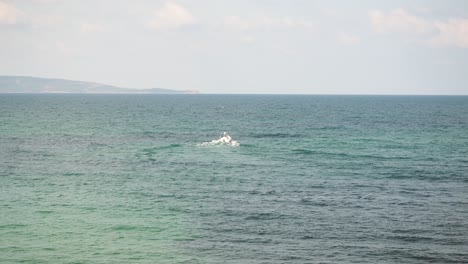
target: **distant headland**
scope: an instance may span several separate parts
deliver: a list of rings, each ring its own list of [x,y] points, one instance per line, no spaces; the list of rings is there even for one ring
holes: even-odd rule
[[[195,90],[175,90],[159,88],[141,89],[136,89],[124,88],[105,84],[72,80],[60,79],[43,78],[23,76],[4,76],[0,75],[0,93],[79,93],[102,94],[198,94],[199,92]]]

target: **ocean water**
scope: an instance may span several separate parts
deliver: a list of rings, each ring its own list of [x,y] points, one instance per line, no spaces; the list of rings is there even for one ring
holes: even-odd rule
[[[7,95],[0,95],[0,263],[468,263],[468,97],[430,96],[286,96],[264,95]],[[200,144],[218,138],[225,130],[241,144],[237,147]]]

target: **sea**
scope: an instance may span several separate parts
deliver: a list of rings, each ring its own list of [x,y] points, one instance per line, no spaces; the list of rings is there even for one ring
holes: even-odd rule
[[[468,263],[468,96],[250,95],[158,95],[2,94],[0,98],[0,263],[228,263],[232,264],[289,263]],[[239,146],[210,144],[226,131]]]

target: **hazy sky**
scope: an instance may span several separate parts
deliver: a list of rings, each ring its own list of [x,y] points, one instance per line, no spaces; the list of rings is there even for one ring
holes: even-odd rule
[[[462,0],[321,0],[170,0],[164,1],[128,0],[0,0],[0,75],[19,75],[60,78],[98,82],[130,88],[142,88],[195,89],[205,93],[378,94],[468,94],[468,0]]]

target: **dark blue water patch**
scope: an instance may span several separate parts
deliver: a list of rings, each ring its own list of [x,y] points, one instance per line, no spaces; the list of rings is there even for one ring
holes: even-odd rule
[[[247,135],[253,138],[303,138],[304,136],[305,135],[298,134],[280,133],[255,133],[257,134],[253,134]]]
[[[422,243],[429,243],[435,240],[433,237],[421,236],[420,236],[408,234],[406,235],[392,235],[385,237],[385,239],[394,240],[409,243],[419,242]]]
[[[156,157],[160,155],[163,155],[171,152],[183,146],[184,145],[178,144],[170,144],[168,145],[159,146],[155,147],[145,148],[140,151],[136,153],[136,157],[139,158],[145,157],[147,159],[151,161],[157,161]]]
[[[429,169],[416,169],[409,166],[405,167],[407,168],[400,169],[396,169],[393,171],[382,171],[376,172],[376,176],[377,175],[384,177],[388,179],[397,180],[422,181],[434,182],[441,181],[448,181],[446,180],[455,181],[462,181],[467,178],[464,174],[454,173],[448,173],[440,172]]]
[[[36,213],[41,214],[51,214],[55,212],[51,210],[37,210],[39,211],[35,211]]]
[[[164,230],[164,229],[158,227],[152,226],[131,225],[115,225],[110,228],[110,230],[115,231],[125,231],[129,232],[133,231],[146,232],[158,233]]]
[[[159,135],[153,131],[143,131],[139,133],[145,137],[151,138],[155,138]],[[166,137],[168,134],[167,132]]]
[[[161,131],[147,130],[149,131],[136,131],[133,136],[151,139],[174,139],[174,137],[180,137],[180,133],[177,134],[173,132]]]
[[[159,147],[146,148],[142,150],[145,153],[156,153],[162,150],[169,150],[181,147],[183,146],[180,144],[168,144],[170,145],[158,146]]]
[[[325,126],[313,127],[310,129],[315,130],[333,131],[342,130],[347,129],[347,127],[339,125],[335,126]]]
[[[267,212],[265,213],[253,213],[249,215],[244,218],[246,220],[252,220],[261,221],[270,220],[287,219],[291,219],[291,217],[283,214],[272,212]]]
[[[468,254],[458,254],[448,253],[433,251],[425,249],[416,250],[412,249],[405,249],[401,248],[399,249],[391,248],[380,250],[379,255],[386,255],[391,256],[391,259],[398,262],[413,261],[417,261],[417,263],[464,263],[468,256]]]
[[[79,172],[69,172],[62,174],[67,177],[74,176],[81,176],[85,175],[85,173]]]
[[[14,224],[6,224],[0,225],[0,229],[10,230],[15,229],[19,229],[27,227],[27,225],[25,224],[16,223]]]
[[[401,156],[388,156],[374,155],[366,154],[335,152],[331,152],[316,150],[304,149],[298,148],[300,149],[292,149],[292,153],[300,155],[301,155],[323,156],[344,159],[352,159],[361,160],[365,159],[386,160],[409,160],[410,158],[411,157]]]
[[[303,198],[299,201],[303,204],[310,206],[316,206],[321,207],[332,206],[336,204],[329,202],[331,201],[322,201],[311,198]]]

